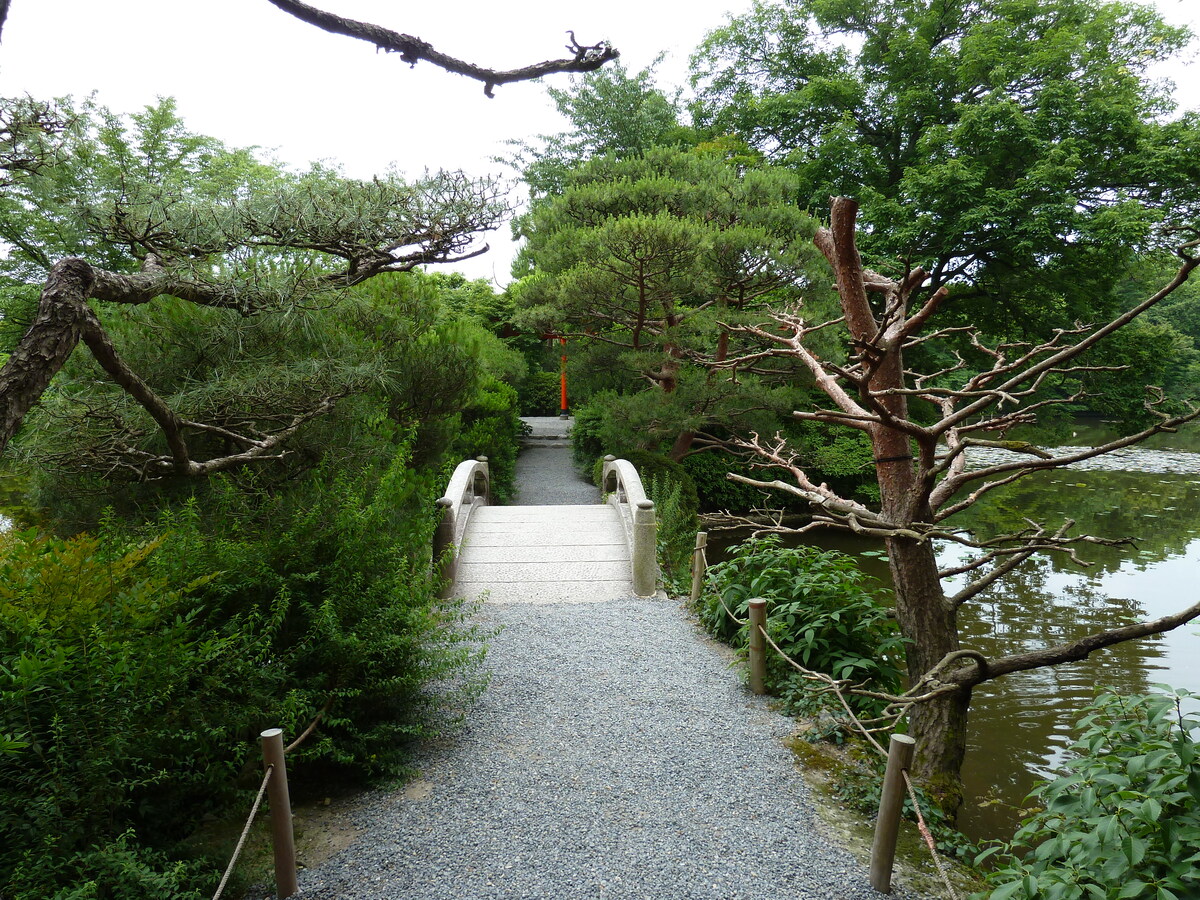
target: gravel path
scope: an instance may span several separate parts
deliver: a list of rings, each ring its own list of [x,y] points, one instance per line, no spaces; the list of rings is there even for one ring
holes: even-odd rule
[[[503,628],[488,654],[494,680],[462,731],[418,762],[422,777],[402,792],[379,796],[356,814],[369,836],[326,863],[301,874],[303,895],[323,900],[369,898],[548,898],[654,898],[833,900],[882,897],[868,887],[866,870],[826,836],[784,741],[792,724],[747,692],[729,666],[728,654],[702,636],[672,600],[630,600],[611,604],[486,604],[481,617]]]
[[[519,505],[562,505],[592,504],[600,502],[600,491],[590,480],[581,476],[574,467],[570,451],[569,431],[574,421],[548,417],[525,417],[523,421],[531,428],[531,434],[524,442],[516,463],[515,476],[517,495],[513,503]]]
[[[352,814],[365,836],[334,858],[301,874],[302,895],[315,900],[474,900],[478,898],[649,900],[849,900],[884,897],[869,888],[866,869],[827,836],[785,741],[793,724],[748,692],[730,666],[731,653],[704,636],[676,601],[630,599],[607,603],[484,603],[479,618],[500,631],[489,647],[490,686],[459,731],[416,761],[421,776],[398,792],[378,794]],[[524,451],[517,467],[522,503],[595,502],[595,488],[575,477],[566,448],[541,447]],[[594,495],[575,501],[580,483]]]

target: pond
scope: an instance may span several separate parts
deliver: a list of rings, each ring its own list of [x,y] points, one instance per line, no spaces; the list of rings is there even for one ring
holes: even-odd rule
[[[1068,517],[1078,522],[1073,531],[1110,539],[1133,538],[1133,544],[1118,547],[1084,546],[1079,555],[1094,564],[1084,569],[1062,556],[1036,558],[961,610],[962,643],[992,657],[1054,645],[1118,625],[1175,612],[1196,602],[1200,574],[1200,427],[1183,434],[1158,436],[1154,443],[1087,466],[1037,474],[989,494],[954,522],[985,535],[1018,528],[1024,516],[1056,526]],[[1157,682],[1200,692],[1200,635],[1194,623],[1163,636],[1120,645],[1096,653],[1083,662],[1007,676],[976,689],[971,714],[970,745],[964,771],[968,799],[960,816],[960,828],[974,840],[1010,836],[1019,817],[1016,810],[1036,779],[1048,777],[1061,765],[1074,721],[1099,687],[1110,686],[1121,692],[1146,692]],[[815,543],[854,554],[867,545],[844,536],[824,535]],[[1080,447],[1103,438],[1102,433],[1077,427],[1065,442]],[[938,554],[944,566],[959,561],[963,549],[949,546]],[[863,568],[888,582],[886,565],[867,558]]]

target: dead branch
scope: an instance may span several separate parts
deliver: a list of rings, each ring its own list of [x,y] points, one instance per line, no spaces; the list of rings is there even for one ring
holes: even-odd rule
[[[298,19],[328,32],[342,35],[372,43],[380,51],[399,53],[401,59],[413,66],[423,59],[447,71],[483,82],[485,95],[494,97],[493,88],[498,85],[534,79],[557,73],[584,73],[594,71],[621,54],[606,41],[591,45],[578,44],[573,32],[567,31],[571,41],[566,47],[573,55],[568,59],[549,60],[510,70],[491,69],[452,57],[435,49],[430,43],[411,35],[399,33],[380,26],[343,17],[316,8],[298,0],[269,0],[273,5]]]

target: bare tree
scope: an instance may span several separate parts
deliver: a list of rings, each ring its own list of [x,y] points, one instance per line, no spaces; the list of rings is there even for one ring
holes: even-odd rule
[[[1039,393],[1048,378],[1110,368],[1079,362],[1079,356],[1175,291],[1200,263],[1195,239],[1178,249],[1181,265],[1168,285],[1103,326],[1063,328],[1045,342],[988,346],[973,326],[927,330],[950,291],[917,267],[898,282],[863,267],[855,241],[856,201],[843,197],[834,199],[830,227],[819,230],[814,241],[834,269],[843,317],[811,326],[798,312],[775,315],[771,326],[745,326],[734,329],[757,338],[763,350],[716,364],[733,369],[776,355],[801,361],[833,404],[830,408],[794,412],[797,419],[839,425],[865,432],[872,444],[881,499],[879,510],[842,497],[808,475],[784,440],[755,437],[739,442],[767,464],[787,469],[793,480],[768,482],[731,474],[734,480],[790,493],[810,502],[815,515],[801,531],[829,526],[884,540],[895,585],[896,615],[902,633],[909,641],[907,664],[911,688],[904,696],[886,697],[906,708],[918,744],[916,770],[948,809],[955,810],[961,801],[960,771],[966,746],[967,714],[974,686],[1002,675],[1080,660],[1102,647],[1174,629],[1200,615],[1200,602],[1162,619],[1099,632],[1066,644],[992,660],[960,646],[957,610],[1034,554],[1050,551],[1074,555],[1080,543],[1110,543],[1088,535],[1070,535],[1071,521],[1055,529],[1032,521],[1024,531],[980,539],[953,527],[948,520],[987,493],[1037,471],[1064,466],[1129,446],[1199,417],[1200,409],[1173,416],[1157,413],[1155,423],[1135,434],[1065,456],[1054,456],[1023,442],[989,440],[985,437],[1033,421],[1039,408],[1080,399]],[[967,342],[975,355],[972,367],[960,353],[954,366],[924,375],[905,369],[904,350],[952,335]],[[820,358],[805,343],[810,335],[832,326],[843,326],[852,349],[846,365]],[[1019,454],[1012,460],[969,470],[965,453],[973,446],[1003,447]],[[944,540],[976,551],[971,562],[940,571],[933,544]],[[932,424],[921,424],[908,412],[911,400],[926,401],[940,414]],[[942,589],[943,578],[965,575],[972,579],[950,596]],[[1161,393],[1148,402],[1153,413],[1161,403]]]

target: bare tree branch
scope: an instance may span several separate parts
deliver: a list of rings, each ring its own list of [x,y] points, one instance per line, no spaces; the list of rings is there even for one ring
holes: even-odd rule
[[[413,65],[423,59],[443,69],[483,82],[486,96],[494,97],[493,88],[498,85],[528,80],[559,73],[584,73],[594,71],[606,63],[619,57],[619,52],[606,41],[593,45],[580,45],[571,31],[567,32],[571,43],[566,47],[572,54],[571,58],[544,61],[512,70],[495,70],[457,59],[439,51],[422,39],[368,23],[345,18],[316,8],[298,0],[268,0],[276,7],[305,22],[329,32],[373,43],[377,49],[400,54],[401,59]]]

